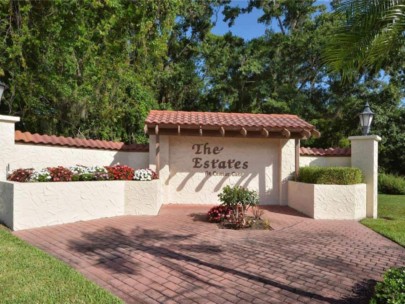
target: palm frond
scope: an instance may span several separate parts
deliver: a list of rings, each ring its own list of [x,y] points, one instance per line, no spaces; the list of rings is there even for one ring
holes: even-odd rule
[[[325,48],[323,59],[324,63],[333,71],[337,72],[341,72],[344,78],[350,78],[354,71],[358,71],[364,68],[378,70],[388,58],[390,53],[401,46],[404,42],[405,20],[405,0],[348,0],[342,2],[333,14],[340,23]]]

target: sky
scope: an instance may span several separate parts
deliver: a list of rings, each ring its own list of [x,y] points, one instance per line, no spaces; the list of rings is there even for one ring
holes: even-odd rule
[[[216,25],[211,32],[218,35],[222,35],[230,31],[235,35],[243,38],[246,40],[248,40],[262,36],[265,32],[266,29],[270,29],[271,25],[267,25],[257,22],[257,20],[262,14],[261,10],[255,9],[249,14],[243,14],[238,17],[235,21],[235,23],[232,27],[228,27],[227,23],[223,21],[224,16],[219,12],[217,17],[214,16],[214,20],[216,19]],[[236,6],[243,7],[247,7],[248,0],[234,0],[230,4]],[[318,4],[324,4],[329,6],[330,1],[326,0],[320,0],[315,2]],[[274,24],[272,29],[277,30],[276,24]]]

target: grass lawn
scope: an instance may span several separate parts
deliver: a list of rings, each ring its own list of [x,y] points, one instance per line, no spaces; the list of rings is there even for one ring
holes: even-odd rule
[[[361,221],[361,223],[379,233],[405,247],[405,195],[386,195],[380,194],[378,197],[378,219],[365,219]]]
[[[80,274],[73,269],[62,262],[31,246],[11,234],[0,226],[0,302],[4,304],[7,303],[123,303],[119,299],[109,293],[86,279]]]

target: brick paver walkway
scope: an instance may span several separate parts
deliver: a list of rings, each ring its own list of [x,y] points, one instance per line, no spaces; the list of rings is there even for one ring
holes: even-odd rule
[[[72,265],[90,279],[109,290],[129,303],[366,303],[373,286],[388,267],[405,265],[405,249],[353,221],[332,221],[314,220],[302,217],[287,208],[273,207],[266,214],[275,230],[271,231],[238,231],[218,229],[216,225],[201,221],[208,207],[176,206],[164,206],[158,217],[125,216],[16,232],[19,237]]]

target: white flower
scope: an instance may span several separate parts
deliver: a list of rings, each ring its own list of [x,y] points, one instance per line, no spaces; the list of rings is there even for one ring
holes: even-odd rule
[[[153,171],[149,169],[137,169],[139,170],[135,170],[134,178],[132,179],[139,181],[148,181],[152,180],[153,176]]]
[[[88,173],[88,168],[85,166],[79,165],[75,165],[77,166],[72,166],[68,168],[73,174],[73,175],[77,175],[84,174]]]
[[[51,176],[49,171],[46,169],[43,169],[39,170],[34,170],[30,177],[29,181],[32,182],[45,182],[51,180]]]
[[[94,166],[88,167],[80,165],[75,165],[77,166],[73,166],[69,167],[69,170],[75,175],[89,174],[102,173],[108,173],[108,172],[104,167],[100,166]]]

